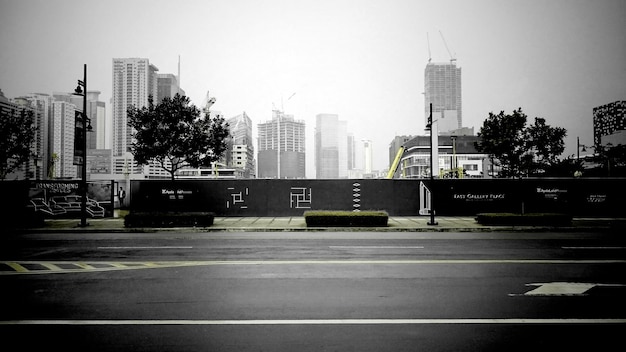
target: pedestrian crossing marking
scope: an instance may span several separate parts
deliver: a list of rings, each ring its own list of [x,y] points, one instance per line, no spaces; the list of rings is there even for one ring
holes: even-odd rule
[[[61,261],[20,261],[18,262],[0,262],[0,275],[29,274],[43,274],[95,272],[122,270],[161,268],[200,265],[196,262],[83,262]]]

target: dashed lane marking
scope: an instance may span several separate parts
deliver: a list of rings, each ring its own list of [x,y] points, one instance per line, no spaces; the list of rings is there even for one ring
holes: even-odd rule
[[[327,248],[334,249],[424,249],[424,247],[422,246],[330,246]]]
[[[97,249],[103,249],[118,250],[123,249],[121,250],[134,249],[144,250],[155,249],[193,249],[193,247],[191,246],[109,246],[107,247],[97,247]]]

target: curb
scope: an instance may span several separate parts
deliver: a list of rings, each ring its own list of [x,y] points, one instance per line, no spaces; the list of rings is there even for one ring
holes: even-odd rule
[[[169,232],[201,233],[214,232],[469,232],[473,233],[486,232],[525,232],[529,233],[552,232],[599,232],[610,231],[618,228],[610,226],[578,227],[543,227],[521,226],[493,226],[471,227],[442,227],[434,226],[432,227],[357,227],[352,228],[342,227],[295,227],[291,228],[279,227],[179,227],[157,228],[104,228],[100,227],[88,228],[75,227],[71,228],[48,228],[16,229],[15,231],[20,234],[36,234],[73,233],[146,233]]]

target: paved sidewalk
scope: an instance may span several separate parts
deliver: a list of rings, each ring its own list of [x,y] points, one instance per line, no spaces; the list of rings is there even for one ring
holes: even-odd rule
[[[304,217],[216,217],[212,226],[208,227],[150,228],[125,228],[123,218],[87,219],[88,226],[84,228],[79,226],[81,219],[47,219],[44,227],[20,230],[21,232],[36,233],[95,232],[156,232],[160,231],[197,232],[229,231],[236,232],[298,231],[329,231],[352,232],[358,231],[397,232],[479,232],[506,231],[543,232],[554,231],[588,231],[626,229],[626,218],[574,218],[572,226],[566,227],[534,226],[487,226],[477,223],[474,217],[461,217],[447,216],[434,218],[438,225],[428,225],[430,218],[426,216],[416,216],[412,217],[389,217],[388,227],[307,227]]]

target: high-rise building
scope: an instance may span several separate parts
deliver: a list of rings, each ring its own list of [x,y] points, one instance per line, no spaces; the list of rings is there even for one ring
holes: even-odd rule
[[[148,58],[115,58],[113,61],[113,82],[112,105],[113,135],[113,139],[112,148],[114,157],[120,157],[130,152],[133,131],[128,124],[127,114],[127,110],[130,106],[134,106],[138,108],[148,105],[148,97],[152,95],[156,99],[158,91],[157,76],[158,68],[150,63]]]
[[[364,156],[364,171],[365,177],[371,177],[371,175],[373,171],[373,150],[372,141],[370,140],[362,140],[363,144]]]
[[[227,119],[226,121],[229,125],[230,133],[229,148],[226,152],[227,166],[243,170],[243,178],[256,178],[256,168],[254,158],[254,149],[252,135],[252,122],[248,115],[244,112],[243,113],[234,117]]]
[[[315,155],[316,179],[327,179],[346,178],[348,175],[348,149],[347,122],[340,120],[336,114],[318,114],[316,117],[315,140]]]
[[[456,66],[456,62],[452,59],[450,63],[430,63],[426,64],[424,81],[425,87],[424,95],[425,99],[425,124],[428,124],[427,120],[430,113],[430,105],[432,103],[433,121],[437,121],[439,131],[444,133],[449,131],[458,129],[462,127],[462,101],[461,68]]]
[[[611,103],[593,108],[594,146],[605,146],[609,143],[614,146],[621,144],[626,145],[626,101],[616,101]]]
[[[64,101],[54,101],[52,104],[52,133],[49,135],[52,141],[52,148],[51,152],[52,158],[52,176],[55,178],[78,178],[78,167],[74,165],[75,133],[75,125],[77,108],[74,104]]]
[[[159,102],[166,97],[173,98],[177,93],[181,95],[185,95],[185,91],[180,88],[178,77],[172,74],[157,74],[158,89],[157,90],[157,98],[154,103]]]
[[[356,167],[356,144],[354,134],[348,132],[347,137],[347,167],[348,171],[354,170]]]
[[[18,115],[24,113],[33,113],[33,127],[36,128],[34,139],[30,148],[31,152],[31,157],[26,162],[6,176],[6,179],[45,179],[47,176],[48,155],[49,141],[48,133],[49,123],[49,110],[46,102],[50,99],[38,98],[39,94],[29,96],[16,98],[11,100],[4,96],[2,90],[0,90],[0,114],[3,119],[5,116]],[[10,163],[12,161],[6,160]]]
[[[278,110],[273,110],[272,115],[272,120],[267,122],[258,124],[258,174],[258,178],[306,178],[305,169],[305,122],[294,119],[293,115],[287,115]]]
[[[51,120],[51,105],[53,98],[46,94],[35,93],[13,99],[16,104],[24,109],[32,111],[34,115],[34,126],[36,128],[34,144],[31,148],[33,156],[25,166],[25,174],[28,178],[45,179],[49,177],[49,168],[51,161],[51,147],[52,139],[50,138]]]
[[[91,129],[87,134],[87,149],[105,149],[106,141],[106,110],[105,103],[99,100],[100,91],[90,91],[87,92],[87,117],[89,118]],[[83,97],[75,95],[71,93],[55,93],[52,94],[55,101],[63,101],[71,103],[81,112],[83,108]]]

